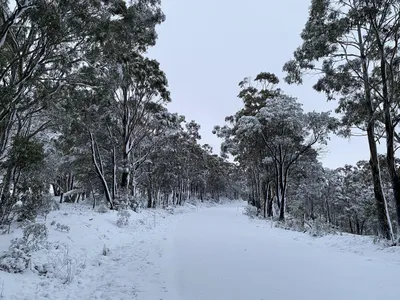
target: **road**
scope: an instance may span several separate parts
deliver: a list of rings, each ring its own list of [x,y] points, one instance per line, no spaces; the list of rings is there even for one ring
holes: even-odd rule
[[[394,299],[399,298],[399,289],[400,267],[398,263],[370,257],[354,253],[341,251],[333,247],[314,246],[312,238],[298,233],[272,228],[268,222],[250,219],[242,214],[242,208],[234,205],[201,210],[182,216],[173,235],[171,266],[174,287],[169,287],[171,300],[236,300],[299,299],[315,300]]]

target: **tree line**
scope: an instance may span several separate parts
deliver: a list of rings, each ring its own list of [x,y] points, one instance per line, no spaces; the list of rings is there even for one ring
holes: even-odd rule
[[[224,197],[239,198],[242,184],[237,167],[226,160],[213,154],[210,146],[200,144],[199,125],[194,121],[187,121],[184,116],[168,111],[167,105],[171,100],[166,74],[161,70],[158,62],[145,56],[147,49],[155,45],[157,37],[156,26],[166,20],[158,0],[141,0],[129,2],[121,0],[88,0],[54,1],[40,0],[16,1],[14,6],[3,0],[0,3],[0,224],[5,225],[16,219],[34,218],[37,211],[49,205],[49,187],[61,202],[74,202],[91,198],[94,204],[103,200],[110,209],[166,206],[183,204],[189,198],[206,199]]]
[[[258,210],[260,215],[303,226],[317,224],[359,234],[373,234],[395,241],[395,232],[400,226],[400,195],[399,162],[395,155],[400,139],[397,129],[399,121],[399,70],[400,2],[393,0],[312,0],[307,21],[301,35],[302,43],[283,68],[286,83],[300,85],[306,76],[313,75],[316,80],[314,90],[325,93],[328,100],[337,102],[336,117],[328,112],[305,112],[297,99],[279,89],[279,79],[274,73],[262,72],[253,79],[248,77],[239,83],[243,108],[227,118],[225,125],[215,127],[214,133],[223,139],[221,156],[215,155],[209,145],[200,145],[200,125],[168,110],[168,103],[172,101],[167,78],[157,61],[146,56],[147,49],[155,45],[157,38],[156,27],[165,20],[159,0],[140,0],[129,2],[121,0],[38,0],[16,1],[12,7],[6,0],[0,0],[0,224],[5,225],[16,219],[33,218],[38,211],[49,208],[49,187],[60,202],[76,202],[85,199],[106,203],[109,209],[152,207],[184,204],[187,199],[247,198]],[[318,160],[319,151],[328,143],[330,135],[350,136],[354,127],[366,133],[371,159],[332,170],[323,167]],[[376,144],[384,140],[387,148],[382,156],[378,153]]]
[[[263,72],[254,79],[246,78],[240,82],[241,91],[239,96],[243,101],[244,107],[234,115],[226,118],[227,125],[215,127],[215,133],[224,139],[223,151],[234,156],[237,162],[244,167],[247,175],[249,200],[266,216],[275,216],[284,221],[287,212],[298,217],[303,224],[311,220],[319,219],[349,232],[375,234],[395,242],[395,226],[400,229],[400,183],[399,162],[395,155],[400,141],[398,131],[399,118],[400,32],[400,2],[395,0],[312,0],[307,21],[301,35],[302,43],[295,51],[292,59],[284,65],[285,81],[290,84],[301,84],[306,76],[317,78],[314,89],[325,94],[328,101],[337,101],[338,120],[327,112],[319,113],[313,112],[305,113],[296,99],[286,94],[277,87],[279,80],[274,74]],[[345,166],[336,170],[329,170],[321,166],[316,159],[321,145],[325,145],[330,134],[349,136],[354,128],[364,131],[368,140],[370,161],[360,161],[354,166]],[[386,141],[386,153],[379,155],[376,144],[381,141]]]

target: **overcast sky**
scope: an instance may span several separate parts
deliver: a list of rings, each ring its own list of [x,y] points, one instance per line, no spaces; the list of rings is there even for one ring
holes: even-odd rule
[[[148,54],[159,61],[168,78],[172,98],[172,102],[169,106],[170,111],[185,115],[188,121],[194,120],[201,125],[202,143],[208,143],[214,148],[214,152],[219,153],[221,140],[211,133],[214,125],[223,125],[225,116],[231,115],[241,108],[241,101],[237,98],[239,82],[245,77],[250,76],[254,78],[260,71],[272,72],[282,78],[282,65],[291,58],[294,51],[301,43],[299,35],[307,19],[309,0],[249,0],[245,1],[233,0],[204,0],[200,1],[182,0],[163,0],[163,9],[168,19],[158,29],[159,38],[156,46]],[[354,137],[350,140],[333,137],[322,155],[320,159],[326,167],[336,168],[345,164],[353,164],[360,160],[369,158],[367,141],[366,137]],[[310,78],[301,86],[289,86],[282,82],[280,86],[286,93],[298,98],[306,111],[314,110],[319,111],[334,110],[336,102],[326,102],[324,95],[315,92],[312,88],[315,78]]]

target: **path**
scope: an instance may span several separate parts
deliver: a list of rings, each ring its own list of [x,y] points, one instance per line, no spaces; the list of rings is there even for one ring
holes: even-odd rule
[[[399,294],[400,265],[396,263],[378,260],[328,247],[316,247],[307,243],[308,238],[297,240],[293,237],[300,234],[271,228],[268,223],[248,219],[237,206],[225,206],[183,215],[175,232],[173,267],[175,271],[175,290],[177,295],[170,294],[171,300],[262,300],[272,299],[309,300],[384,299],[397,299]]]

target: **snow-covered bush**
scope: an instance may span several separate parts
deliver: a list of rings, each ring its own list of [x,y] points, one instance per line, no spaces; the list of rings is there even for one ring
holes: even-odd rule
[[[11,244],[7,252],[6,252],[0,256],[0,270],[12,273],[20,273],[27,269],[29,265],[31,256],[31,252],[36,251],[44,247],[47,241],[48,233],[46,226],[43,224],[38,224],[34,223],[29,225],[24,228],[23,233],[23,237],[12,240]]]
[[[108,205],[102,204],[98,206],[96,210],[99,213],[103,214],[109,212],[110,209],[106,206]]]
[[[47,273],[53,274],[54,277],[62,280],[64,284],[72,282],[76,275],[81,269],[85,268],[85,262],[81,262],[77,259],[71,256],[68,245],[63,244],[56,244],[53,250],[50,251],[48,255],[48,263],[41,266],[37,269],[43,269]]]
[[[118,217],[117,221],[116,223],[118,227],[124,227],[129,225],[129,219],[131,215],[129,211],[127,210],[120,210],[117,215]]]
[[[247,205],[244,209],[243,214],[248,216],[252,219],[256,218],[258,215],[258,210],[255,206]]]
[[[55,226],[55,229],[62,232],[69,232],[70,230],[70,226],[59,223],[54,220],[50,223],[51,226]]]
[[[287,230],[290,230],[300,232],[304,232],[305,230],[302,221],[290,215],[287,215],[285,221],[279,221],[275,223],[275,227],[280,228]]]
[[[69,232],[70,230],[70,226],[58,223],[56,225],[56,230],[63,232]]]
[[[315,220],[310,222],[306,222],[306,232],[312,236],[317,237],[321,237],[327,235],[333,234],[337,234],[337,231],[335,227],[331,224],[329,224],[321,220],[317,219]]]
[[[24,228],[23,233],[22,242],[25,243],[29,250],[30,251],[36,251],[42,248],[45,244],[47,242],[48,232],[47,228],[45,224],[41,224],[36,223],[29,225]]]
[[[31,255],[29,249],[22,239],[13,239],[8,251],[0,255],[0,271],[4,271],[10,273],[21,273],[29,267],[30,259]]]
[[[175,214],[175,210],[174,207],[170,207],[172,206],[165,208],[165,211],[168,213],[172,215]]]
[[[41,205],[41,206],[38,207],[37,211],[37,215],[43,216],[46,220],[48,214],[52,211],[59,210],[60,208],[60,204],[56,201],[49,195],[45,195],[44,197],[43,195],[43,201]]]
[[[137,196],[135,197],[131,197],[129,200],[129,205],[130,209],[137,213],[140,213],[145,206],[146,200],[146,199],[142,197]]]

